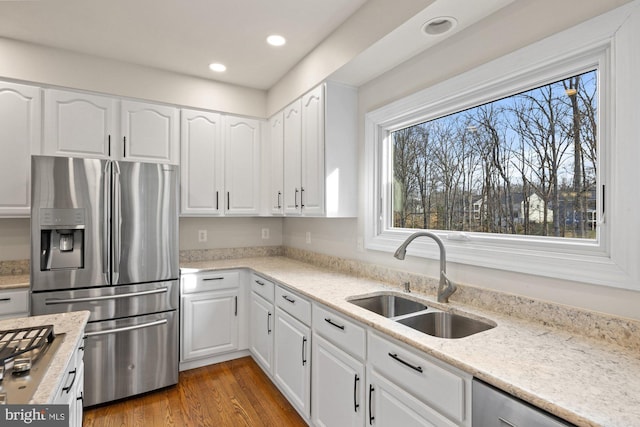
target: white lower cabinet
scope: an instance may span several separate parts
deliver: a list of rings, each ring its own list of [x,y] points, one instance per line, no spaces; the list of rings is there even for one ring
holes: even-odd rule
[[[251,298],[250,321],[250,349],[255,359],[262,367],[266,372],[271,373],[273,364],[274,336],[274,307],[273,302],[268,301],[255,292],[252,292]]]
[[[410,426],[471,426],[471,384],[472,376],[394,340],[369,332],[368,337],[367,368],[368,417],[370,425],[383,426],[397,425]],[[407,422],[398,422],[399,418]]]
[[[237,350],[239,346],[239,285],[239,272],[217,272],[213,271],[181,276],[181,283],[182,290],[181,305],[182,330],[181,339],[181,363]]]
[[[254,273],[248,274],[238,270],[183,273],[181,279],[181,369],[188,369],[251,354],[292,405],[310,425],[322,427],[365,426],[389,427],[402,426],[471,427],[471,390],[472,376],[406,344],[365,326],[350,317],[300,295],[296,292]],[[243,298],[248,298],[247,310],[243,308]],[[73,398],[65,394],[69,404]]]
[[[84,339],[82,339],[78,347],[74,353],[65,371],[65,375],[59,390],[57,392],[53,404],[63,404],[69,406],[69,410],[68,427],[82,427],[83,411],[84,370],[84,363],[83,359],[84,353]]]
[[[0,291],[0,319],[20,317],[25,317],[29,316],[29,288],[23,288],[21,289],[13,289]]]
[[[275,316],[274,295],[275,283],[255,274],[251,274],[251,299],[249,329],[249,348],[254,358],[268,374],[272,373],[273,369]]]
[[[454,426],[457,425],[445,419],[428,406],[408,393],[404,389],[377,373],[374,369],[370,369],[367,373],[368,380],[367,425],[374,426],[400,426],[404,427],[443,426]]]
[[[277,384],[291,403],[301,414],[307,421],[310,417],[311,373],[311,328],[295,318],[283,309],[278,300],[275,312],[275,333],[274,366],[273,376]],[[301,308],[308,310],[307,319],[311,315],[309,302],[290,292],[279,292],[283,288],[279,287],[276,290],[276,297],[283,297],[284,304],[289,304],[294,308],[291,312],[297,312]],[[303,318],[306,313],[302,312]]]
[[[335,426],[363,426],[365,419],[365,387],[364,364],[351,356],[320,336],[314,336],[312,356],[312,417],[313,425],[326,427]]]
[[[363,426],[365,421],[366,402],[365,397],[365,371],[366,331],[364,327],[349,319],[319,304],[314,301],[312,316],[313,337],[312,354],[312,423],[317,426]]]

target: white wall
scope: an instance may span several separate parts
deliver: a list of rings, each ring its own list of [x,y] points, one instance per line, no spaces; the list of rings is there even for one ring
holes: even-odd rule
[[[0,219],[0,261],[7,260],[24,260],[30,258],[30,218],[13,218],[11,219]]]
[[[256,90],[189,76],[107,59],[0,38],[0,78],[9,79],[84,90],[178,105],[258,117],[266,117],[266,91]]]
[[[244,218],[240,217],[221,217],[219,218],[181,218],[179,223],[180,245],[180,250],[197,249],[210,249],[264,246],[278,246],[282,245],[283,218],[257,217]],[[198,230],[206,230],[208,242],[198,242]],[[262,239],[262,228],[269,228],[270,239]]]
[[[282,246],[283,226],[283,219],[263,217],[257,218],[238,218],[223,217],[219,218],[179,218],[180,250],[197,249],[211,249],[268,246]],[[0,261],[11,260],[24,260],[30,258],[30,220],[26,218],[5,219],[0,219]],[[207,230],[208,242],[198,242],[198,230]],[[269,239],[262,239],[262,228],[269,228]]]
[[[398,261],[389,253],[360,249],[364,228],[364,181],[371,178],[363,175],[364,149],[364,116],[367,112],[496,58],[597,15],[627,1],[610,2],[571,0],[560,2],[549,0],[538,0],[534,2],[518,1],[480,23],[469,28],[425,53],[417,56],[382,76],[360,87],[359,96],[360,209],[358,219],[342,220],[300,218],[285,220],[283,241],[284,245],[341,257],[351,258],[438,277],[437,261],[409,257],[404,261]],[[469,266],[452,264],[447,268],[451,278],[458,282],[622,316],[640,319],[640,292],[559,280]],[[304,243],[307,230],[313,235],[311,244]]]

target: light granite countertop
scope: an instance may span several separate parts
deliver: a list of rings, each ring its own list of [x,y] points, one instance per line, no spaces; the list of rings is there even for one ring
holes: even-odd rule
[[[472,306],[453,303],[444,306],[435,302],[434,296],[414,293],[410,296],[425,298],[430,306],[457,310],[494,321],[498,326],[485,332],[459,339],[443,339],[427,335],[349,303],[346,299],[355,296],[400,289],[385,283],[334,272],[284,257],[265,257],[181,263],[182,272],[238,268],[249,268],[298,292],[416,348],[516,396],[579,426],[631,427],[640,425],[640,355],[635,351],[573,333],[491,311],[482,310]]]
[[[25,288],[28,289],[30,285],[30,275],[8,275],[4,276],[0,275],[0,290],[9,290]]]
[[[36,404],[47,404],[53,401],[66,373],[65,369],[84,334],[84,330],[90,314],[88,311],[78,311],[66,313],[16,318],[4,320],[0,320],[0,330],[16,329],[22,327],[26,327],[46,325],[52,324],[56,335],[64,333],[66,335],[62,344],[58,349],[42,380],[29,403]]]

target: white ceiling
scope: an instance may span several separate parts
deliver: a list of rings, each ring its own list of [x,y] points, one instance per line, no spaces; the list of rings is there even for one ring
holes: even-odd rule
[[[0,1],[0,37],[8,38],[186,74],[257,89],[270,89],[350,17],[355,14],[347,37],[357,37],[384,22],[384,6],[388,8],[386,1],[393,2],[394,11],[405,10],[404,24],[389,32],[387,28],[372,45],[348,58],[348,62],[330,78],[358,86],[507,6],[533,7],[529,0],[24,0]],[[434,17],[455,16],[458,25],[445,35],[427,36],[421,30],[423,24]],[[285,36],[289,42],[279,49],[266,44],[265,38],[273,32]],[[227,64],[227,71],[221,74],[211,72],[207,67],[212,61]],[[334,46],[349,45],[348,40],[340,39]],[[590,0],[591,8],[604,3],[599,0]],[[551,1],[534,3],[549,8]],[[320,48],[326,61],[331,53]],[[630,0],[608,0],[608,3],[623,3]],[[573,0],[574,6],[583,0]]]
[[[52,47],[60,48],[216,80],[253,88],[268,89],[361,6],[367,0],[89,0],[42,0],[38,1],[0,1],[0,36]],[[284,36],[289,40],[284,47],[276,48],[267,45],[265,38],[273,32]],[[227,71],[222,74],[213,73],[207,67],[212,61],[227,64]]]

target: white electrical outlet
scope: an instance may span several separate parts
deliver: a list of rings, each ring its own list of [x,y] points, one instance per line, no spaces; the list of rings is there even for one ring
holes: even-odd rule
[[[308,230],[306,233],[306,242],[307,244],[311,244],[311,234]]]
[[[198,230],[198,241],[201,242],[207,242],[207,230]]]
[[[261,233],[262,239],[266,239],[265,240],[270,238],[270,232],[269,228],[262,228]]]

